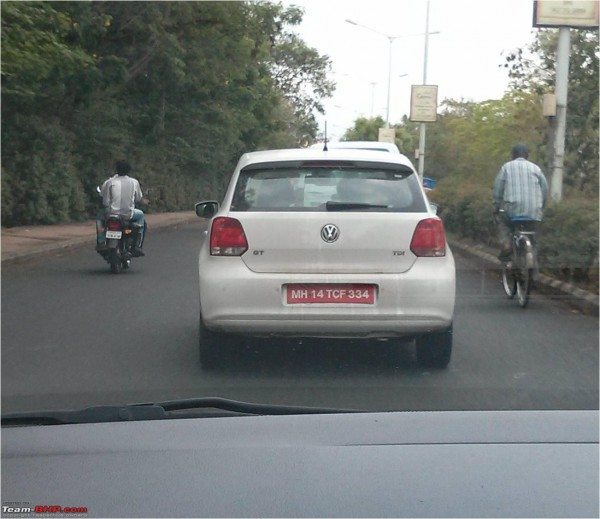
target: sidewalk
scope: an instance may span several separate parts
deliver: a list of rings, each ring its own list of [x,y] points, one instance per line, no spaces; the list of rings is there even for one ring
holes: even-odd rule
[[[23,259],[52,251],[86,245],[95,243],[96,238],[95,221],[86,221],[88,222],[78,223],[1,228],[1,259],[2,263]],[[197,220],[198,216],[192,211],[154,214],[145,215],[149,230],[172,226]]]

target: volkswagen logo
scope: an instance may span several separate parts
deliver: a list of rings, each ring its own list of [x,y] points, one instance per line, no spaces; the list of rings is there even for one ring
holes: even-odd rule
[[[336,241],[339,237],[340,233],[338,227],[332,224],[326,224],[321,230],[321,236],[324,241],[328,243],[332,243]]]

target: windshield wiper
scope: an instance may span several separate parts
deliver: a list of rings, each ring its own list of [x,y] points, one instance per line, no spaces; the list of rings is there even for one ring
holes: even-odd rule
[[[90,407],[79,410],[64,410],[6,414],[1,417],[1,426],[18,425],[49,425],[150,420],[183,418],[229,416],[233,414],[244,415],[280,415],[313,414],[354,413],[359,411],[346,409],[311,407],[262,404],[258,404],[213,397],[186,399],[153,403],[132,404],[121,406],[100,406]],[[209,409],[225,411],[227,413],[202,412],[182,413],[178,411],[196,411],[201,409]]]
[[[326,209],[329,211],[338,211],[358,209],[386,209],[390,207],[387,205],[383,205],[366,203],[352,202],[347,202],[328,201],[326,204]]]

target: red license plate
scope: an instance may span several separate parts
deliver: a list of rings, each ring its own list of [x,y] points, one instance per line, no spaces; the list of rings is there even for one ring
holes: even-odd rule
[[[374,304],[375,298],[375,285],[363,284],[290,284],[286,286],[287,304],[325,303],[338,304]]]

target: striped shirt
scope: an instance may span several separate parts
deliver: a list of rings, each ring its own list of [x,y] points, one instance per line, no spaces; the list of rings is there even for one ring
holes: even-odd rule
[[[523,217],[541,221],[548,194],[548,185],[544,174],[537,165],[521,157],[504,164],[496,177],[493,189],[494,204],[499,208],[503,206],[506,213],[510,218]]]
[[[135,202],[139,202],[142,198],[142,192],[138,181],[126,175],[122,176],[116,175],[104,182],[101,191],[104,206],[109,209],[110,214],[116,214],[132,218],[135,206]]]

